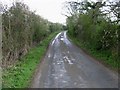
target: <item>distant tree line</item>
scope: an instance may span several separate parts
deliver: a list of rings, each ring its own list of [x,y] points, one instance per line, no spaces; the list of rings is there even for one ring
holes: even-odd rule
[[[108,57],[112,57],[117,59],[116,60],[120,59],[120,39],[119,34],[120,36],[120,1],[116,1],[112,2],[108,1],[104,2],[99,0],[98,2],[94,2],[86,0],[81,1],[79,0],[78,1],[74,1],[66,2],[65,6],[67,10],[66,16],[68,17],[67,20],[67,24],[68,32],[71,36],[76,38],[85,45],[91,49],[95,50],[100,52],[107,51],[109,52]],[[107,56],[107,53],[106,54]]]
[[[2,62],[3,67],[6,67],[12,64],[18,60],[27,53],[30,49],[32,47],[38,44],[46,37],[50,34],[56,31],[58,31],[63,30],[63,26],[62,24],[49,22],[48,20],[44,19],[40,16],[35,14],[35,12],[30,11],[28,6],[25,4],[21,2],[14,2],[10,8],[9,8],[6,6],[1,7],[2,13],[2,47],[3,57]]]

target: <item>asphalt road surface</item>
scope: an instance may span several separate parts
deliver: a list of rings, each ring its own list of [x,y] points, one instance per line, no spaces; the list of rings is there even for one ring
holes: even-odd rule
[[[66,35],[66,31],[59,33],[52,41],[50,44],[47,52],[35,75],[32,82],[31,88],[118,88],[118,75],[100,63],[99,62],[88,55],[79,48],[73,44],[69,41]]]

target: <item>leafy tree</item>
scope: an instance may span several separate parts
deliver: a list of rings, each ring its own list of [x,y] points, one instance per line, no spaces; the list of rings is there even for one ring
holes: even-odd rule
[[[50,27],[51,22],[50,22],[47,20],[38,15],[35,14],[35,12],[30,11],[27,5],[21,2],[14,2],[10,8],[7,8],[7,6],[2,8],[2,27],[3,49],[3,67],[7,68],[6,67],[13,64],[16,60],[20,60],[22,56],[23,56],[29,51],[31,47],[36,45],[38,44],[46,37],[50,34],[56,31],[61,30],[62,30],[63,25],[58,23],[52,23],[53,28]]]
[[[108,2],[110,1],[104,2],[101,1],[97,2],[93,2],[86,0],[81,1],[77,0],[79,1],[71,1],[66,3],[68,11],[69,12],[72,14],[66,15],[68,17],[66,21],[67,23],[68,33],[72,36],[76,38],[86,46],[90,48],[90,49],[94,49],[94,50],[99,52],[104,51],[109,51],[109,57],[118,57],[120,53],[119,48],[119,33],[120,29],[119,16],[119,1],[114,3],[115,2]],[[115,16],[111,19],[111,15]]]

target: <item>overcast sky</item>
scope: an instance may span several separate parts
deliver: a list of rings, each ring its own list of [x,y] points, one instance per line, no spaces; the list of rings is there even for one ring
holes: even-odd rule
[[[64,7],[63,3],[66,1],[70,1],[72,0],[18,0],[20,1],[21,1],[28,5],[30,9],[30,10],[35,11],[37,11],[35,12],[44,18],[50,20],[48,21],[63,23],[64,25],[66,18],[63,14],[62,16],[62,12],[64,15],[63,5]],[[4,4],[9,4],[13,2],[13,0],[0,0],[0,4],[2,2]],[[97,0],[93,0],[91,1],[95,1]],[[17,1],[19,1],[17,0],[15,0]]]
[[[63,10],[63,3],[66,1],[71,1],[69,0],[18,0],[21,1],[28,5],[30,9],[30,10],[35,11],[37,11],[35,12],[44,18],[50,20],[48,21],[63,23],[64,25],[66,18],[63,14],[62,16]],[[10,4],[9,5],[14,1],[12,0],[0,0],[1,3],[2,1],[2,4],[8,4],[6,5]]]
[[[24,0],[25,3],[29,5],[29,6],[32,10],[36,10],[36,14],[37,13],[43,17],[49,20],[50,21],[54,22],[65,23],[65,21],[66,17],[62,15],[62,11],[63,3],[66,1],[64,0]]]

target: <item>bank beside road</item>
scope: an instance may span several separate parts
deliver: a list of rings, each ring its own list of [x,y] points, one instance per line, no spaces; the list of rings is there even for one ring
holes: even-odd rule
[[[40,62],[41,64],[41,60],[45,53],[51,40],[53,39],[58,32],[56,32],[52,34],[47,37],[45,37],[47,38],[43,40],[38,46],[31,49],[28,54],[19,61],[12,67],[8,69],[3,71],[3,77],[2,75],[3,81],[2,79],[3,87],[4,88],[24,88],[28,87],[30,83],[35,70],[36,70],[37,67]]]

